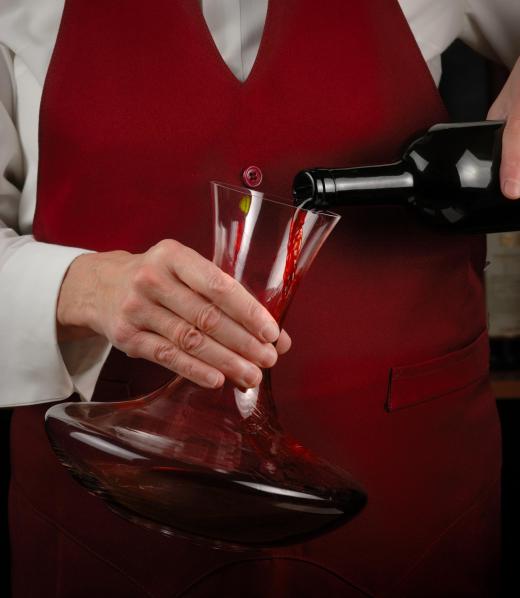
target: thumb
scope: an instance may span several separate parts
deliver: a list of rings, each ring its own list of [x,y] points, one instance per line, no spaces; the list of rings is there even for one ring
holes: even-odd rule
[[[503,135],[502,158],[500,173],[501,188],[504,195],[510,199],[520,199],[520,106],[517,105],[508,118],[505,126]]]

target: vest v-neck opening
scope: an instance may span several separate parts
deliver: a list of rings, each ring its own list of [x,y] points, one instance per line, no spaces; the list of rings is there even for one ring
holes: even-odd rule
[[[267,40],[271,35],[273,28],[273,14],[275,11],[275,5],[279,3],[272,0],[268,0],[267,10],[259,46],[256,56],[250,71],[246,79],[242,81],[235,75],[224,59],[208,26],[200,3],[196,2],[196,9],[193,9],[191,3],[188,9],[188,4],[183,4],[195,18],[195,26],[201,28],[203,35],[210,47],[210,54],[216,55],[215,63],[217,68],[224,72],[227,77],[232,79],[235,85],[242,88],[249,84],[256,76],[265,59]]]

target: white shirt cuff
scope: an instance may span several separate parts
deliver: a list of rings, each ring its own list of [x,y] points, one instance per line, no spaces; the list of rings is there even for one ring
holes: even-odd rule
[[[92,397],[99,375],[104,364],[112,347],[105,337],[99,336],[60,343],[61,354],[70,376],[73,383],[74,389],[79,395],[82,400],[90,401]]]
[[[0,395],[0,406],[17,406],[56,401],[66,398],[76,391],[85,399],[90,399],[99,373],[110,349],[110,344],[105,338],[97,337],[63,343],[63,355],[58,344],[56,325],[56,305],[62,281],[70,264],[77,256],[88,252],[84,249],[72,248],[32,241],[24,244],[11,254],[0,271],[0,328],[2,335],[0,346],[0,371],[2,375],[2,387]]]

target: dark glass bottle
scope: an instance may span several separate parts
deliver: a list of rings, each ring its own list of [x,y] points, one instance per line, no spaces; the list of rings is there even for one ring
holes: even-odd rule
[[[498,232],[520,230],[520,201],[511,201],[500,192],[499,173],[504,121],[485,121],[473,123],[439,124],[432,127],[421,137],[414,140],[406,149],[401,160],[390,164],[350,168],[313,168],[299,172],[294,179],[293,188],[294,202],[299,205],[305,203],[305,208],[325,209],[353,205],[404,205],[414,211],[419,218],[436,227],[449,230],[465,232]]]

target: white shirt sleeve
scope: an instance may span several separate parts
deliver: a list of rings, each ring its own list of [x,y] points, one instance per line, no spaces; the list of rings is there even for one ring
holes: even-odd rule
[[[107,341],[99,337],[58,345],[55,316],[57,300],[62,280],[72,260],[86,250],[36,242],[30,234],[18,235],[19,202],[24,181],[24,162],[18,132],[15,125],[16,88],[14,84],[12,51],[0,43],[0,329],[1,333],[0,352],[0,369],[1,381],[0,406],[16,406],[64,399],[76,390],[85,398],[90,398],[95,382],[109,348]]]
[[[423,56],[437,85],[439,84],[442,72],[441,65],[441,54],[460,34],[464,20],[464,9],[463,0],[398,0]]]
[[[460,36],[465,42],[476,50],[496,61],[502,63],[509,68],[513,67],[520,54],[520,0],[465,0],[465,10],[463,27]]]
[[[460,38],[474,49],[490,58],[511,68],[520,54],[520,0],[398,0],[401,6],[419,47],[436,83],[439,83],[441,75],[441,54],[456,38]]]

